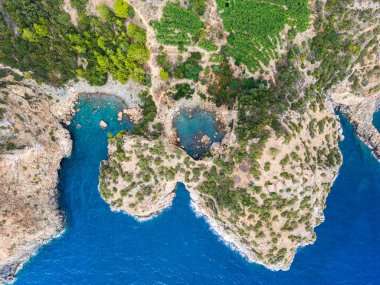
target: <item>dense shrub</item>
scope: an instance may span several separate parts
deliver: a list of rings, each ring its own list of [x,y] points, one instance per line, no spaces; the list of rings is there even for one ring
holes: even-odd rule
[[[198,81],[199,77],[199,73],[202,71],[202,67],[199,65],[199,61],[201,58],[201,54],[198,52],[193,52],[189,58],[183,63],[178,66],[175,70],[174,73],[175,77],[179,78],[183,78],[190,79],[196,81]]]
[[[147,77],[142,66],[150,57],[149,51],[145,45],[146,37],[144,30],[132,24],[128,24],[128,30],[126,30],[123,21],[116,16],[108,7],[101,5],[97,8],[100,18],[80,13],[78,28],[71,24],[69,15],[62,10],[60,1],[50,0],[35,1],[27,0],[6,0],[3,5],[21,32],[21,35],[15,35],[12,30],[5,25],[5,21],[0,17],[0,62],[10,66],[18,68],[23,71],[29,71],[34,79],[41,81],[46,81],[53,84],[59,85],[77,76],[84,78],[94,85],[101,85],[105,83],[109,74],[122,83],[130,79],[140,82],[147,83]],[[115,2],[115,8],[119,17],[123,18],[128,14],[123,10],[128,9],[128,4],[124,0]],[[86,5],[87,1],[74,1],[75,5]]]

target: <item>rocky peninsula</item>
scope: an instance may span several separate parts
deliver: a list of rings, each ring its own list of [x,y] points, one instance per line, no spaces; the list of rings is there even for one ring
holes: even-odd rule
[[[179,51],[166,46],[155,50],[156,40],[153,32],[148,43],[153,46],[150,67],[152,71],[152,86],[149,91],[157,108],[157,113],[147,132],[142,136],[121,133],[110,139],[109,160],[102,163],[99,188],[103,198],[117,211],[123,211],[141,220],[152,218],[169,206],[173,200],[176,181],[184,183],[190,194],[194,210],[207,219],[212,229],[227,243],[231,245],[250,260],[274,270],[288,270],[298,247],[313,243],[316,239],[314,228],[324,220],[323,212],[327,195],[341,165],[341,155],[337,146],[340,132],[339,123],[327,98],[309,96],[316,80],[303,70],[300,61],[286,67],[293,72],[286,82],[277,82],[276,93],[266,96],[278,96],[298,94],[299,102],[306,101],[303,108],[290,108],[280,114],[279,126],[275,128],[265,123],[255,136],[251,136],[241,118],[257,111],[241,111],[246,107],[236,102],[232,105],[215,103],[215,95],[211,94],[212,89],[219,89],[229,69],[221,64],[217,65],[224,71],[211,73],[205,71],[213,68],[214,62],[203,59],[200,63],[204,71],[199,75],[207,84],[170,78],[166,82],[158,75],[160,68],[160,55],[167,53],[172,59],[180,55]],[[221,143],[212,149],[212,157],[194,160],[177,146],[178,142],[177,132],[173,125],[173,120],[181,108],[192,109],[205,109],[213,113],[226,128],[225,136]],[[143,19],[144,24],[156,19],[162,12],[146,13],[147,6],[135,3],[135,10]],[[188,81],[190,85],[191,98],[177,99],[175,86],[185,87]],[[151,135],[152,125],[162,125],[162,131],[158,139]],[[196,59],[190,46],[188,51],[180,54],[189,60]],[[148,6],[156,11],[161,11],[163,7],[152,1]],[[215,29],[221,29],[217,22],[206,23]],[[243,73],[235,66],[234,75]],[[207,6],[210,14],[215,7]],[[149,34],[151,27],[145,26]],[[216,41],[221,46],[223,41]],[[307,32],[303,36],[311,34]]]

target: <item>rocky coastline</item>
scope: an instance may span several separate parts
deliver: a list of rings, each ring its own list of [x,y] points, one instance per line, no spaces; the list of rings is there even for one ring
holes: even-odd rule
[[[71,154],[71,141],[68,131],[61,126],[60,122],[50,110],[51,99],[45,95],[39,94],[28,84],[6,85],[8,79],[2,80],[4,84],[0,91],[2,106],[6,110],[1,125],[0,181],[2,192],[0,199],[0,214],[1,218],[0,229],[0,283],[9,283],[15,281],[15,275],[29,259],[42,246],[63,233],[65,222],[64,216],[59,207],[57,185],[61,159]]]
[[[252,180],[257,185],[265,185],[267,179],[272,180],[272,187],[265,191],[278,193],[282,187],[289,187],[297,199],[311,199],[315,206],[306,209],[298,205],[294,210],[305,211],[305,215],[310,215],[310,229],[305,229],[301,223],[295,231],[304,238],[295,241],[288,237],[282,237],[282,246],[288,250],[285,259],[280,262],[267,260],[262,254],[268,252],[268,246],[272,246],[269,240],[260,246],[260,239],[254,238],[249,244],[240,233],[245,228],[249,228],[246,218],[239,219],[233,223],[228,220],[231,215],[230,210],[218,210],[217,215],[209,204],[212,199],[203,193],[202,186],[208,179],[208,173],[215,165],[214,158],[204,158],[200,160],[194,160],[177,145],[177,141],[167,137],[154,140],[124,134],[119,138],[114,138],[110,141],[109,150],[109,160],[102,163],[99,188],[101,195],[110,205],[112,210],[125,212],[139,221],[144,221],[152,218],[170,206],[175,195],[174,190],[177,182],[184,183],[190,194],[192,206],[196,213],[204,217],[214,232],[227,244],[239,252],[251,262],[259,263],[272,270],[288,270],[293,259],[297,248],[314,242],[316,238],[313,229],[324,220],[323,210],[328,192],[337,174],[340,163],[330,167],[320,167],[312,172],[306,169],[297,172],[297,182],[289,182],[282,178],[277,178],[280,173],[288,168],[275,170],[280,162],[280,157],[276,159],[272,158],[273,170],[261,179],[254,178],[245,171],[245,162],[236,166],[230,177],[235,181],[234,190],[238,187],[249,188]],[[303,145],[308,141],[308,150],[326,143],[336,145],[339,137],[340,128],[330,110],[326,109],[309,116],[304,123],[305,129],[282,154],[292,153],[298,149],[298,141]],[[231,129],[225,137],[215,153],[215,157],[231,157],[231,150],[238,145]],[[317,135],[309,133],[307,127],[311,118],[319,118],[323,121],[328,122],[324,131]],[[169,128],[169,134],[173,132],[173,123],[167,124],[167,120],[173,120],[180,110],[180,105],[163,114],[158,115]],[[203,107],[196,102],[186,101],[185,106],[186,110],[192,110]],[[280,142],[274,138],[268,142],[268,149],[274,148]],[[281,222],[275,233],[282,236]],[[301,167],[296,161],[288,170]],[[326,133],[331,135],[329,142],[325,142]],[[229,113],[225,118],[233,118],[233,114]],[[126,157],[121,159],[121,149]],[[118,189],[113,193],[108,189]],[[287,194],[282,199],[289,199]],[[259,163],[264,165],[266,159]],[[146,193],[144,189],[150,189]]]
[[[237,116],[236,106],[231,110],[201,99],[198,93],[207,94],[207,85],[195,84],[194,95],[191,100],[182,99],[176,102],[166,95],[166,91],[182,80],[172,78],[165,82],[159,75],[161,69],[156,62],[156,56],[162,52],[149,22],[161,16],[165,2],[152,4],[150,0],[142,4],[132,0],[137,16],[146,27],[148,36],[147,43],[152,55],[147,65],[152,77],[152,85],[149,89],[157,108],[157,115],[153,123],[161,123],[164,131],[158,139],[149,139],[125,134],[118,138],[111,138],[108,151],[109,159],[100,166],[99,192],[113,211],[121,211],[142,222],[155,217],[171,205],[175,195],[176,182],[184,183],[190,194],[192,207],[195,213],[205,218],[211,228],[222,240],[249,260],[273,270],[289,270],[297,248],[313,243],[316,239],[314,228],[324,221],[323,211],[329,190],[337,175],[341,160],[338,144],[340,126],[330,107],[331,104],[351,121],[359,138],[371,148],[375,156],[380,160],[380,135],[372,123],[372,116],[380,107],[379,93],[369,94],[379,80],[373,76],[364,92],[354,92],[347,80],[328,91],[329,102],[323,101],[314,111],[308,109],[304,114],[290,111],[280,115],[290,123],[286,126],[291,138],[280,137],[268,126],[269,138],[260,151],[263,155],[256,157],[254,147],[259,141],[253,138],[242,147],[237,141],[235,131]],[[57,182],[61,159],[69,155],[71,151],[71,138],[60,122],[68,125],[75,112],[74,108],[80,94],[96,93],[104,95],[111,94],[122,98],[128,106],[118,117],[128,116],[133,123],[143,118],[138,94],[148,88],[132,81],[122,84],[110,79],[104,86],[92,86],[83,80],[71,81],[60,89],[44,84],[39,85],[31,79],[23,79],[15,85],[7,86],[7,77],[0,88],[1,106],[5,111],[0,130],[0,185],[3,190],[0,200],[0,283],[14,282],[16,274],[25,263],[42,246],[58,236],[64,231],[65,220],[58,203]],[[213,157],[195,161],[182,149],[178,148],[179,138],[173,122],[183,108],[190,112],[199,108],[213,114],[225,134],[221,143],[212,145],[211,150]],[[225,206],[208,191],[207,187],[218,189],[227,184],[233,196],[236,192],[250,202],[249,206],[238,201],[240,212],[230,205]],[[89,1],[94,14],[97,4],[110,1]],[[378,57],[374,54],[372,63],[367,61],[364,66],[376,66]],[[65,10],[74,11],[65,1]],[[235,74],[241,75],[241,70],[235,66]],[[246,156],[233,156],[237,153],[250,153]],[[103,121],[99,127],[106,128],[107,124]],[[172,51],[171,57],[178,55],[176,51]],[[72,21],[76,21],[76,15],[72,14]],[[122,160],[118,148],[123,150]],[[201,142],[207,141],[207,137],[202,137]],[[150,11],[154,5],[157,12]],[[20,77],[24,74],[14,70]],[[254,165],[249,159],[254,156]],[[365,71],[361,78],[367,77]],[[166,46],[162,51],[169,50]],[[201,64],[207,65],[207,60]]]
[[[358,104],[352,105],[340,104],[342,103],[335,104],[336,109],[348,118],[349,122],[353,125],[356,135],[371,149],[374,156],[380,161],[380,133],[375,127],[372,122],[374,113],[380,109],[380,96],[376,96],[379,98],[371,98],[365,101]]]

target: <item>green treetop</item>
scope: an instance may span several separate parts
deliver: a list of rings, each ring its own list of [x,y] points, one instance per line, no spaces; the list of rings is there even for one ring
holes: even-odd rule
[[[129,4],[124,0],[116,0],[114,6],[114,10],[117,17],[122,18],[127,18],[128,16]]]

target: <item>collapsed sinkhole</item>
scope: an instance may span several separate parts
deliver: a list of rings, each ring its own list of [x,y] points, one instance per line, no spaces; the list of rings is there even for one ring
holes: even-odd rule
[[[182,108],[174,119],[173,124],[177,132],[177,137],[178,145],[184,149],[190,156],[197,160],[210,154],[210,149],[214,143],[220,143],[224,136],[222,127],[216,120],[215,114],[202,109],[188,109]]]

